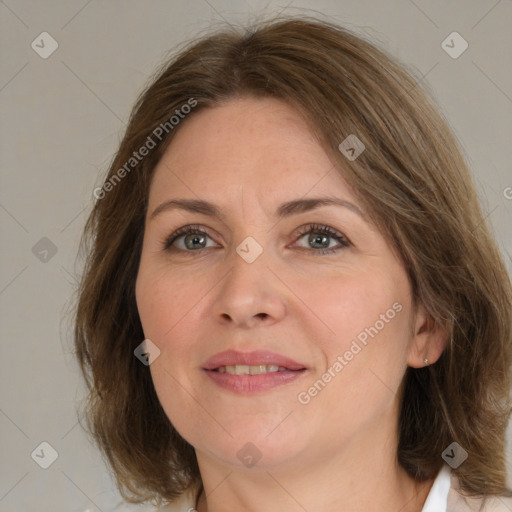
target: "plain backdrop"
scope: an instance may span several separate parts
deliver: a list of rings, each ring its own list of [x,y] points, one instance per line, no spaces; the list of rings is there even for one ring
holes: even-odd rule
[[[407,65],[433,96],[464,148],[487,215],[508,265],[512,270],[512,174],[511,170],[512,96],[512,0],[328,0],[279,2],[251,0],[56,1],[0,0],[1,38],[0,116],[2,177],[0,199],[1,256],[0,287],[1,318],[0,399],[0,512],[59,511],[74,512],[108,510],[116,504],[114,485],[97,449],[91,444],[77,422],[76,407],[85,392],[73,357],[69,307],[80,267],[77,261],[78,239],[94,199],[91,191],[102,182],[102,177],[115,152],[135,100],[154,70],[177,45],[189,40],[218,22],[243,23],[263,14],[319,15],[349,27],[385,48]],[[455,59],[443,49],[442,42],[455,30],[469,47]],[[47,469],[40,467],[56,458]]]

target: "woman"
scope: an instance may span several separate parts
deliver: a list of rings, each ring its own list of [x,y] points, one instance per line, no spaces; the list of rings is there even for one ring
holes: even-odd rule
[[[192,43],[163,68],[138,101],[103,186],[95,190],[96,203],[84,233],[88,259],[79,293],[75,337],[78,361],[90,390],[86,424],[112,467],[122,496],[129,502],[153,501],[163,511],[269,511],[330,510],[400,512],[512,511],[512,494],[506,485],[505,434],[510,413],[512,296],[510,278],[484,220],[467,166],[451,131],[411,75],[383,51],[343,28],[319,20],[288,18],[269,21],[243,34],[228,29]]]

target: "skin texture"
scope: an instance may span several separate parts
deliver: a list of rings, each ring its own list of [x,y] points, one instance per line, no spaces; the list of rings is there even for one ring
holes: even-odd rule
[[[141,261],[136,286],[136,298],[144,333],[162,352],[149,368],[160,401],[173,426],[195,448],[207,498],[198,504],[198,512],[235,510],[260,511],[346,510],[420,512],[433,482],[416,483],[396,463],[398,403],[396,393],[407,366],[420,367],[438,360],[446,339],[421,306],[413,312],[408,275],[379,231],[349,208],[328,205],[279,220],[273,214],[285,201],[323,196],[341,198],[361,208],[350,189],[298,113],[280,100],[241,98],[199,112],[185,120],[158,165],[151,185]],[[275,351],[305,365],[308,371],[290,383],[258,394],[242,395],[218,387],[200,368],[211,356],[226,349]],[[349,349],[359,333],[372,326],[397,302],[402,308],[353,356],[307,404],[298,402],[298,394],[305,392]],[[225,219],[174,209],[149,217],[162,202],[178,198],[201,199],[217,204]],[[206,246],[180,238],[174,242],[172,251],[164,251],[165,238],[190,223],[207,232]],[[253,263],[247,263],[235,250],[250,235],[264,250]],[[252,467],[245,466],[236,455],[247,442],[252,443],[262,458]],[[351,242],[347,248],[328,235],[306,230],[311,223],[331,227]],[[336,252],[321,254],[324,247],[339,248]]]

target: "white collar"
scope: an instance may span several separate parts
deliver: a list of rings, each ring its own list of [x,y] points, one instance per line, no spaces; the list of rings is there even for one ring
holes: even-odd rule
[[[451,486],[451,471],[450,466],[444,465],[438,474],[428,495],[423,508],[421,512],[447,512],[447,502],[448,496]]]

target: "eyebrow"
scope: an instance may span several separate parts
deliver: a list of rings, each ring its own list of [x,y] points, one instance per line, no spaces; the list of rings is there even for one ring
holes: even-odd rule
[[[280,205],[275,214],[275,218],[280,219],[306,212],[316,209],[323,206],[335,206],[347,208],[359,216],[366,221],[366,215],[354,204],[350,202],[339,198],[331,197],[315,197],[317,198],[298,199],[286,202]],[[163,212],[178,209],[184,210],[190,212],[218,218],[225,221],[226,217],[224,213],[214,204],[204,200],[192,199],[170,199],[160,204],[151,214],[150,219],[154,219],[158,215]]]

